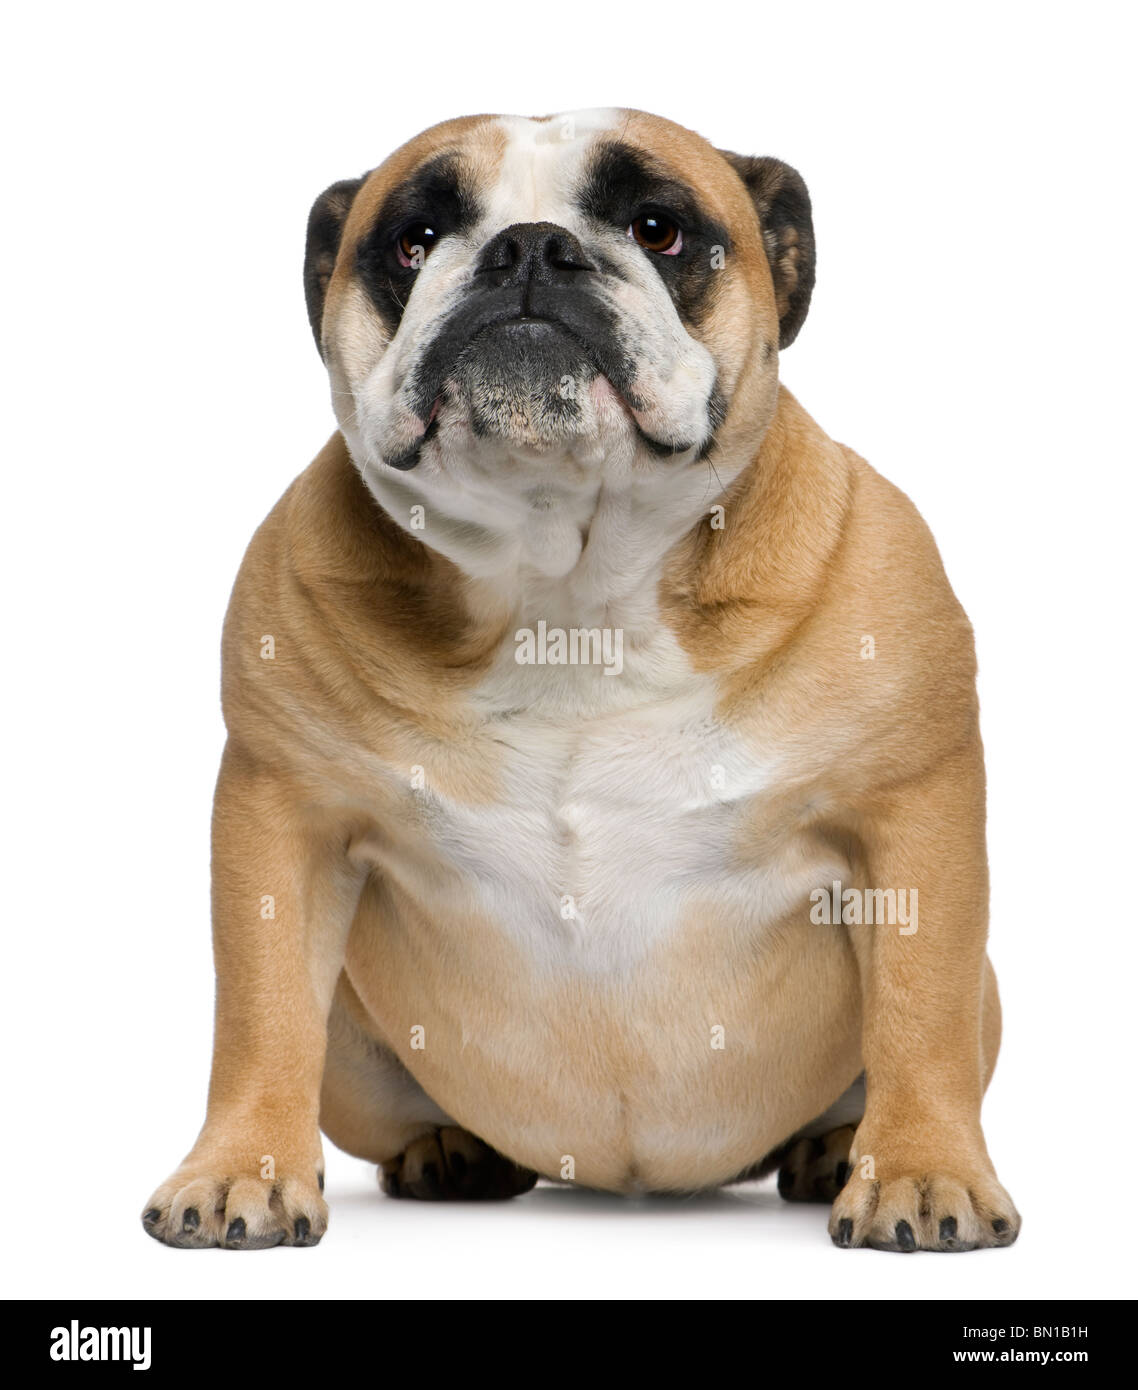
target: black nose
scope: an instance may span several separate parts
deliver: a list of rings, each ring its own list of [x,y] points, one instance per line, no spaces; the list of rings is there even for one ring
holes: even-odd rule
[[[479,257],[477,272],[498,287],[535,284],[549,285],[570,283],[578,272],[595,270],[578,241],[567,229],[548,222],[515,224],[501,231],[486,244]]]

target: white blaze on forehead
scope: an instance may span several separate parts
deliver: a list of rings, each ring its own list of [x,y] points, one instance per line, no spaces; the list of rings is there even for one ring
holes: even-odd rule
[[[618,133],[625,116],[619,109],[611,108],[564,113],[541,121],[520,117],[500,117],[497,122],[506,132],[507,140],[494,187],[485,193],[486,211],[482,224],[495,230],[517,223],[547,221],[569,227],[578,217],[573,197],[591,149],[599,135]]]

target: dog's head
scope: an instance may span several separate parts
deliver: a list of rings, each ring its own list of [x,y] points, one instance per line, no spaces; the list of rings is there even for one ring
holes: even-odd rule
[[[782,162],[721,152],[686,128],[634,111],[601,111],[546,118],[478,117],[445,122],[416,137],[363,179],[335,184],[316,201],[309,223],[304,286],[312,329],[331,375],[336,413],[357,464],[367,476],[414,470],[416,483],[481,480],[490,488],[520,477],[529,485],[550,469],[620,468],[632,476],[689,466],[769,420],[777,381],[777,348],[792,342],[805,316],[813,284],[814,258],[809,198],[801,178]]]

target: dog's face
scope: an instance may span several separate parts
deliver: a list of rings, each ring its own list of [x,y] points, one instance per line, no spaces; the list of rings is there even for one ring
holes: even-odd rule
[[[682,127],[639,112],[603,111],[539,119],[480,117],[447,122],[418,136],[362,180],[334,185],[316,202],[309,222],[305,285],[311,324],[332,379],[336,413],[358,467],[375,477],[403,471],[429,492],[457,485],[531,489],[552,472],[644,477],[697,464],[740,433],[764,428],[775,399],[778,348],[792,341],[805,315],[814,278],[809,199],[797,173],[777,161],[724,154]]]

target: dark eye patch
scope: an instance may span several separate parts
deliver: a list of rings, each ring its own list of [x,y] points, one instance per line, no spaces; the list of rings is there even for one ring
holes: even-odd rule
[[[594,152],[577,191],[577,204],[586,217],[624,231],[637,216],[650,211],[671,213],[683,231],[683,247],[676,256],[663,256],[645,252],[664,282],[684,323],[697,326],[711,304],[719,270],[733,246],[726,228],[705,213],[695,192],[674,174],[633,147],[617,142],[605,142]],[[712,262],[716,247],[722,249]]]
[[[400,232],[416,222],[427,222],[440,237],[465,230],[476,222],[482,213],[471,182],[456,153],[440,153],[421,167],[413,176],[392,190],[384,200],[371,231],[362,239],[357,252],[357,267],[360,279],[392,335],[397,330],[418,270],[400,265],[395,248]]]

